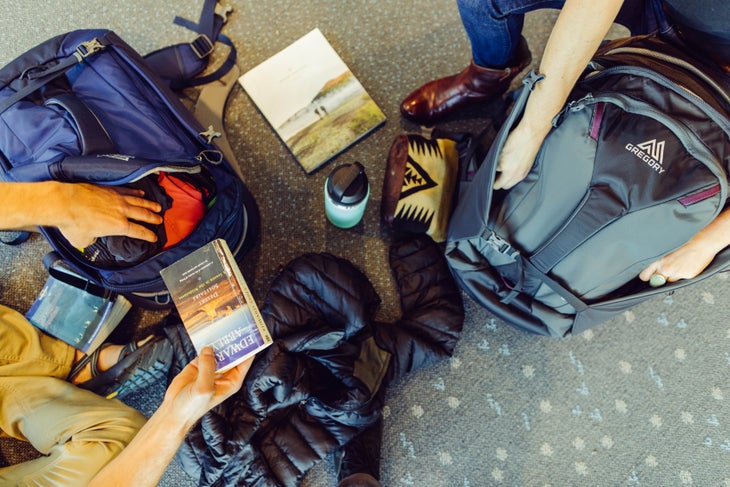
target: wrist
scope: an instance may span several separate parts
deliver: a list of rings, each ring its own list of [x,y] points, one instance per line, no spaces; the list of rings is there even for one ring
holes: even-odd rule
[[[693,238],[688,241],[686,245],[690,245],[695,248],[697,252],[710,252],[713,256],[727,247],[730,243],[730,210],[726,209],[704,228],[697,233]]]
[[[44,181],[40,182],[0,182],[0,203],[5,210],[0,218],[0,227],[7,230],[24,229],[40,226],[56,226],[59,222],[67,220],[68,208],[68,198],[63,197],[63,183],[52,181]]]
[[[530,117],[526,114],[514,129],[513,132],[518,139],[528,144],[539,147],[552,128],[551,119],[546,119],[542,117]]]
[[[164,423],[164,430],[173,436],[184,437],[187,433],[195,424],[200,417],[192,417],[183,410],[176,406],[174,398],[165,397],[151,419],[157,418],[161,423]]]
[[[38,225],[60,227],[67,225],[72,222],[73,216],[70,210],[72,206],[70,203],[74,197],[69,190],[69,184],[55,181],[41,182],[37,194],[41,194],[40,200],[44,203],[39,207],[43,207],[43,211],[37,215],[35,219]]]
[[[704,231],[706,232],[701,231],[688,241],[685,245],[689,245],[694,248],[696,252],[705,253],[711,256],[715,255],[727,247],[728,243],[725,239],[717,238],[710,232]]]
[[[525,136],[541,141],[544,139],[553,127],[552,122],[559,109],[552,110],[539,103],[531,105],[528,102],[522,118],[516,128],[524,133]]]

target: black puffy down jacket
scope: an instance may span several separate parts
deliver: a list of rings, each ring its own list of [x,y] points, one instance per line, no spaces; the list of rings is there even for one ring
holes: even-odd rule
[[[350,262],[328,254],[306,254],[289,263],[272,284],[261,310],[276,342],[257,357],[240,392],[204,417],[188,436],[178,455],[184,469],[204,486],[296,486],[314,464],[344,444],[376,420],[380,413],[386,384],[413,370],[452,354],[463,323],[463,307],[460,291],[455,284],[439,247],[428,236],[393,244],[390,250],[390,264],[400,293],[402,317],[397,323],[383,323],[373,320],[381,300],[366,276]],[[166,329],[176,349],[176,373],[194,356],[194,350],[180,325]]]

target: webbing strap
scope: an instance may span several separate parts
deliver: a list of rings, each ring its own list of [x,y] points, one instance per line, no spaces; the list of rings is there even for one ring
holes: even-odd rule
[[[62,75],[71,68],[108,45],[105,35],[80,44],[75,52],[62,59],[57,64],[47,68],[37,68],[20,76],[26,78],[31,81],[25,86],[4,100],[0,105],[0,114],[4,113],[10,106],[23,99]]]
[[[226,16],[232,10],[228,7],[222,8],[222,14],[216,10],[217,0],[206,0],[197,23],[181,17],[175,17],[174,23],[200,34],[197,38],[190,43],[185,43],[164,47],[145,56],[145,60],[163,79],[168,80],[173,90],[180,90],[189,87],[203,85],[222,78],[235,64],[237,55],[235,47],[231,39],[221,33],[221,29],[227,20]],[[204,76],[197,77],[208,65],[209,57],[216,42],[220,42],[230,47],[228,55],[221,65],[213,72]]]
[[[536,277],[545,284],[557,294],[563,298],[568,304],[574,308],[577,314],[582,312],[588,309],[588,305],[566,288],[548,275],[542,272],[533,265],[529,260],[525,259],[523,264],[529,274]]]
[[[218,41],[229,46],[229,54],[222,64],[213,72],[204,76],[192,78],[182,82],[179,87],[176,89],[206,84],[221,78],[235,66],[236,62],[237,52],[231,39],[222,34],[218,34]]]
[[[225,17],[218,16],[220,20],[216,20],[216,8],[217,0],[205,0],[202,10],[197,23],[191,21],[178,16],[174,18],[173,23],[184,27],[204,35],[211,39],[215,39],[218,35],[223,23],[225,23]]]
[[[81,289],[93,295],[108,299],[112,297],[113,293],[99,285],[94,283],[72,271],[64,269],[57,264],[63,261],[59,254],[55,251],[51,251],[44,256],[43,261],[44,265],[51,276],[60,281],[71,286]]]

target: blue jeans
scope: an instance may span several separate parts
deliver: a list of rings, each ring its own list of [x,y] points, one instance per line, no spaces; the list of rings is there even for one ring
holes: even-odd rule
[[[524,15],[528,12],[542,8],[561,9],[566,0],[457,0],[460,15],[472,47],[472,57],[475,63],[481,66],[496,68],[504,68],[516,63],[515,55],[524,24]],[[632,35],[671,30],[661,7],[661,0],[626,0],[615,21],[628,28]]]

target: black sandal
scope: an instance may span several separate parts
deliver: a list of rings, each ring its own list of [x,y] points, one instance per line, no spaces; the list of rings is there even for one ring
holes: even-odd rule
[[[103,350],[116,344],[110,343],[105,343],[100,346],[90,355],[85,355],[77,362],[73,366],[66,380],[72,382],[75,377],[80,374],[88,364],[90,367],[92,378],[100,374],[98,367],[98,364],[100,356]],[[120,353],[117,362],[127,355],[125,352],[127,346],[126,344]],[[136,341],[134,345],[136,348]]]
[[[123,398],[144,389],[166,375],[171,367],[173,358],[173,350],[168,338],[156,336],[139,346],[134,341],[124,345],[120,353],[118,363],[103,372],[98,369],[98,361],[101,350],[113,344],[104,344],[90,355],[86,355],[73,366],[69,375],[68,380],[74,379],[88,363],[91,371],[91,379],[77,385],[81,389],[86,389],[108,398]]]

